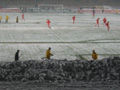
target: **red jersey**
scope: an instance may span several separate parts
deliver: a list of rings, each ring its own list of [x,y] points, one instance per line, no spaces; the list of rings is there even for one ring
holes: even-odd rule
[[[45,22],[48,24],[50,24],[50,21],[48,20]]]
[[[108,32],[110,28],[109,26],[109,22],[108,21],[105,25],[107,26]]]
[[[106,19],[105,17],[103,20],[103,21],[105,24],[107,20]]]
[[[24,18],[24,14],[22,14],[22,18]]]
[[[97,24],[99,23],[99,18],[96,20]]]
[[[72,20],[75,20],[75,16],[71,17],[74,19]]]
[[[109,27],[109,23],[108,21],[105,25],[108,27]]]

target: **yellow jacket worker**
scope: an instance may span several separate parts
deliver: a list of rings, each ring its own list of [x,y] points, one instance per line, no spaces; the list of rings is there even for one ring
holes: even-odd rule
[[[6,19],[5,23],[8,23],[9,18],[10,17],[6,15],[5,19]]]
[[[118,9],[116,9],[116,14],[118,14]]]
[[[2,17],[0,15],[0,24],[1,22]]]
[[[51,54],[51,49],[50,46],[46,52],[46,58],[49,59],[50,59],[51,56],[53,56],[53,54]]]
[[[0,17],[0,21],[2,19],[1,15]]]
[[[10,17],[6,15],[6,20],[10,19],[8,18]]]
[[[94,49],[92,55],[93,60],[97,60],[98,56],[96,52],[95,51]]]

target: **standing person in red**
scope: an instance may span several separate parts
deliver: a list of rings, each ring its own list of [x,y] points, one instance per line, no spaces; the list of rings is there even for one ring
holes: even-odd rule
[[[73,25],[75,22],[75,18],[77,17],[74,16],[72,17],[73,21]]]
[[[103,20],[103,24],[106,24],[107,19],[104,17]]]
[[[22,14],[22,22],[24,20],[25,22],[24,14]]]
[[[105,24],[107,27],[108,32],[110,28],[109,24],[109,21]]]
[[[99,19],[101,18],[97,18],[95,27],[97,25],[99,28]]]
[[[47,23],[49,28],[51,29],[50,23],[51,23],[49,19],[47,19],[46,23]]]

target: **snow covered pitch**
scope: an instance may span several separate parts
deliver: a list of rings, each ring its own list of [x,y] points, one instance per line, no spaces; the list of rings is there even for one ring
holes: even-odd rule
[[[41,60],[42,57],[45,57],[46,50],[50,47],[51,47],[51,52],[55,55],[51,58],[56,59],[65,59],[69,60],[82,59],[88,60],[92,59],[91,56],[93,48],[98,54],[98,59],[100,59],[111,56],[111,55],[118,56],[120,53],[120,15],[118,14],[106,14],[102,13],[100,14],[96,14],[95,18],[92,18],[92,13],[88,14],[66,13],[61,14],[59,13],[43,13],[25,13],[25,21],[22,21],[21,13],[0,13],[0,16],[2,16],[2,22],[0,25],[0,61],[14,61],[14,55],[18,48],[20,50],[20,54],[24,54],[20,57],[20,60]],[[110,23],[110,31],[107,31],[107,26],[103,25],[103,21],[102,21],[105,16]],[[48,29],[46,21],[48,19],[51,21],[51,25],[50,23],[52,29]],[[97,17],[98,18],[100,18],[100,27],[95,27]],[[8,24],[5,23],[5,17],[7,14],[10,18]],[[74,16],[76,16],[75,24],[72,23],[72,16],[76,15]],[[16,19],[17,15],[19,18],[19,23],[16,23]]]

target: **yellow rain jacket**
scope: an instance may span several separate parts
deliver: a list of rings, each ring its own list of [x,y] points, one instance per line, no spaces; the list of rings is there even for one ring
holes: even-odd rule
[[[98,56],[97,53],[92,53],[92,58],[95,60],[97,60]]]
[[[5,19],[8,20],[9,19],[9,15],[8,17],[7,15]]]
[[[46,58],[50,59],[51,54],[52,55],[49,49],[46,51]]]
[[[116,13],[118,13],[118,9],[116,9]]]
[[[2,19],[1,15],[0,17],[0,21]]]

